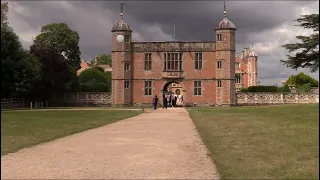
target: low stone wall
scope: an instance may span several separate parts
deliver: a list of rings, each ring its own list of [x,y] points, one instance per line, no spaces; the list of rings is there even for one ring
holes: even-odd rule
[[[53,99],[53,106],[111,106],[111,93],[109,92],[81,92],[77,93],[70,93],[61,95]]]
[[[236,106],[255,105],[266,105],[287,104],[312,103],[319,103],[319,94],[311,93],[257,93],[241,92],[236,95]],[[62,95],[58,97],[54,98],[52,106],[111,106],[111,92],[82,92],[80,93],[70,93]],[[200,104],[195,104],[191,102],[186,102],[183,106],[204,106]],[[140,103],[135,104],[135,106],[142,106],[142,104]],[[143,104],[143,106],[151,106],[151,104]],[[210,106],[214,106],[214,103],[210,105]],[[206,106],[209,106],[207,103]],[[161,102],[158,104],[162,104]]]
[[[246,105],[264,105],[283,104],[289,104],[310,103],[319,103],[319,95],[314,93],[249,93],[241,92],[236,95],[236,102],[237,106]]]

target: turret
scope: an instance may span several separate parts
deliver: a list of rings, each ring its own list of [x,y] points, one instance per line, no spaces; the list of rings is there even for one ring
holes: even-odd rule
[[[257,74],[257,60],[258,56],[254,51],[253,46],[253,42],[252,45],[251,50],[248,56],[248,76],[249,74],[248,81],[248,86],[256,86],[258,84],[257,79],[258,79]]]
[[[129,26],[124,20],[123,7],[124,3],[121,3],[121,10],[120,17],[121,17],[120,21],[115,24],[112,28],[111,33],[112,31],[112,101],[113,105],[132,104],[132,93],[133,95],[132,86],[132,65],[131,50],[132,44],[131,46],[132,31]]]
[[[216,68],[216,80],[217,78],[216,85],[217,89],[216,96],[217,102],[220,104],[231,105],[235,105],[235,32],[236,28],[234,24],[227,18],[227,14],[226,7],[224,1],[224,17],[217,26],[215,30],[216,34],[216,61],[217,59]]]

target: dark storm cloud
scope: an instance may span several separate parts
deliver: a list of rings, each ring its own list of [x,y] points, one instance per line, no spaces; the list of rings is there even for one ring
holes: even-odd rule
[[[296,73],[280,64],[279,60],[285,58],[286,53],[280,46],[285,43],[295,41],[297,27],[293,27],[293,20],[300,16],[302,7],[307,7],[318,12],[318,7],[319,3],[315,1],[226,1],[227,6],[228,18],[235,24],[237,29],[236,36],[237,45],[236,46],[238,53],[245,47],[249,47],[252,42],[259,56],[259,78],[268,82],[272,79],[287,78],[289,73]],[[14,5],[9,14],[9,20],[18,34],[22,39],[23,46],[28,47],[31,42],[31,37],[41,32],[40,29],[43,25],[55,22],[66,22],[70,28],[77,31],[80,36],[80,48],[83,58],[87,60],[92,59],[95,55],[103,53],[109,53],[111,48],[111,27],[120,19],[119,15],[120,11],[120,2],[104,1],[13,1],[9,2]],[[136,1],[124,1],[124,19],[130,26],[133,31],[134,40],[172,40],[173,32],[173,24],[175,24],[176,30],[176,39],[181,40],[214,40],[214,30],[216,26],[223,18],[223,1]],[[288,24],[291,28],[280,28],[284,24]],[[287,69],[285,73],[283,69]]]

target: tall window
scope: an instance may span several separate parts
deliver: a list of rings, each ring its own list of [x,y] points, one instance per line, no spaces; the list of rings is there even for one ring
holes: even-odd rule
[[[128,81],[124,81],[124,88],[126,89],[130,88],[130,82]]]
[[[149,53],[146,53],[145,56],[144,66],[144,70],[151,70],[152,69],[152,65],[151,56],[153,54]]]
[[[222,61],[217,61],[217,68],[220,69],[222,68]]]
[[[125,71],[129,71],[130,69],[130,63],[126,62],[125,61],[124,68]]]
[[[217,82],[217,87],[222,87],[222,82],[223,81],[219,80]]]
[[[202,53],[195,53],[195,69],[199,69],[198,70],[202,69]]]
[[[201,88],[202,82],[200,81],[194,81],[194,95],[201,95]]]
[[[152,81],[145,81],[145,95],[152,95]]]
[[[124,37],[125,42],[130,42],[130,36],[129,35],[125,35],[125,39]]]
[[[167,71],[182,71],[182,53],[164,53],[164,61],[165,59],[164,66],[164,70]]]
[[[240,74],[236,74],[235,77],[235,83],[239,84],[240,82],[241,84],[241,75]]]
[[[217,34],[217,41],[222,41],[222,34]]]

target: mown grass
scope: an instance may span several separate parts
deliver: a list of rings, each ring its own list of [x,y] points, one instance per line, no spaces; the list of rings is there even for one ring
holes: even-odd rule
[[[66,136],[79,132],[101,126],[134,116],[142,113],[144,111],[116,110],[109,111],[103,110],[71,110],[57,111],[51,110],[53,111],[9,111],[1,112],[1,156],[18,150],[27,147]]]
[[[255,107],[219,108],[198,108],[188,109],[189,113],[195,124],[200,135],[210,152],[212,159],[216,165],[222,179],[319,179],[319,104],[302,104],[294,105]]]

